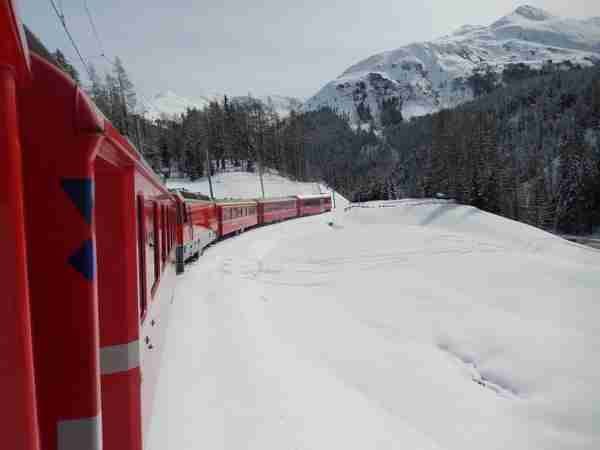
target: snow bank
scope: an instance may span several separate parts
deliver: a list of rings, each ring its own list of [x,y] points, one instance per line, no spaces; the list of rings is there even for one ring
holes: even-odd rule
[[[180,280],[156,400],[156,409],[147,443],[148,449],[399,449],[600,449],[600,367],[597,356],[600,349],[600,252],[558,238],[531,227],[470,208],[441,201],[407,200],[367,204],[362,207],[256,229],[213,246]]]
[[[241,198],[248,199],[261,197],[261,190],[259,178],[257,173],[239,172],[226,172],[217,174],[212,179],[214,194],[216,198]],[[296,195],[313,195],[321,193],[331,192],[331,190],[319,183],[299,182],[291,180],[271,172],[263,174],[263,181],[266,197],[278,197]],[[182,188],[192,192],[198,192],[206,195],[210,193],[208,178],[203,178],[193,182],[185,180],[171,180],[167,182],[168,187],[173,189]],[[338,193],[336,198],[340,198]]]

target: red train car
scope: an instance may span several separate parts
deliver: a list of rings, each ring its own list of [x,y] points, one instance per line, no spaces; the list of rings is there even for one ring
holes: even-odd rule
[[[27,450],[106,449],[141,450],[151,414],[153,394],[174,290],[177,246],[193,254],[219,236],[226,236],[259,224],[259,205],[263,205],[261,224],[327,210],[326,198],[316,210],[314,198],[209,203],[185,199],[169,193],[132,145],[109,124],[78,86],[60,70],[36,55],[29,54],[13,0],[0,1],[0,184],[0,271],[7,300],[0,303],[0,327],[5,331],[0,343],[0,396],[3,400],[0,417],[5,431],[1,439],[4,447]],[[28,177],[20,175],[24,166]]]
[[[322,213],[326,211],[326,200],[331,197],[327,194],[319,194],[315,195],[301,195],[297,196],[298,202],[298,216],[302,216],[318,214]]]
[[[31,84],[30,61],[29,54],[23,35],[23,29],[17,17],[14,2],[5,0],[0,5],[0,269],[3,297],[0,303],[0,327],[2,335],[0,341],[0,395],[3,405],[0,409],[0,419],[3,431],[1,439],[3,449],[39,450],[39,439],[33,363],[33,354],[27,267],[21,155],[22,149],[18,117],[18,103],[17,92]]]
[[[257,200],[258,222],[261,225],[288,219],[298,216],[297,198],[293,197],[284,197],[286,198],[264,199]]]
[[[234,233],[241,232],[258,224],[257,201],[220,201],[216,203],[218,223],[218,229],[219,237],[223,237]]]
[[[324,199],[323,206],[324,212],[328,212],[332,210],[332,197],[329,195],[327,195]]]
[[[30,58],[31,76],[24,89],[17,89],[2,77],[0,106],[9,112],[0,136],[9,143],[10,158],[18,157],[14,136],[6,139],[4,132],[12,133],[18,127],[22,161],[28,176],[23,180],[29,301],[33,347],[33,380],[29,373],[26,318],[16,319],[12,325],[20,342],[15,342],[8,359],[21,369],[8,378],[2,373],[2,389],[12,383],[13,394],[2,397],[11,404],[10,416],[1,408],[4,425],[10,424],[2,439],[7,448],[39,449],[60,450],[68,448],[141,450],[151,411],[152,399],[175,280],[176,201],[131,145],[98,112],[80,88],[66,74],[33,53]],[[6,273],[19,272],[15,275],[18,306],[12,316],[26,313],[27,291],[22,287],[23,240],[18,231],[19,200],[10,200],[14,226],[8,230],[14,240],[17,265]],[[11,18],[18,25],[11,3],[2,2],[0,20]],[[15,184],[5,191],[13,196],[21,182],[12,174]],[[18,164],[11,160],[8,170],[13,173]],[[35,399],[30,398],[32,382],[35,386]]]
[[[198,257],[204,248],[217,239],[217,234],[219,230],[219,225],[217,217],[217,209],[215,204],[211,202],[194,199],[183,198],[182,193],[177,193],[176,196],[179,220],[177,230],[177,273],[183,273],[185,262],[193,258]]]

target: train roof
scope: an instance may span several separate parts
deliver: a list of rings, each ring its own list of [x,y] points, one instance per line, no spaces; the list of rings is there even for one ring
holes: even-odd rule
[[[257,199],[255,200],[259,203],[272,203],[290,201],[296,201],[297,199],[296,197],[292,196],[286,196],[288,197],[284,197],[268,198]]]
[[[211,199],[207,196],[203,194],[194,192],[188,191],[184,189],[169,189],[170,192],[178,194],[185,200],[187,201],[202,202],[206,202],[213,203]]]
[[[18,14],[17,3],[13,0],[7,0],[0,3],[0,59],[3,63],[13,67],[16,72],[18,81],[21,83],[28,81],[31,77],[31,61],[24,28]]]
[[[320,194],[302,195],[297,195],[296,197],[301,200],[312,199],[317,199],[330,197],[330,194],[326,193],[322,193],[324,194]]]
[[[245,200],[241,199],[226,199],[222,200],[218,200],[214,202],[219,206],[249,206],[247,205],[255,206],[257,205],[257,201],[250,199]]]

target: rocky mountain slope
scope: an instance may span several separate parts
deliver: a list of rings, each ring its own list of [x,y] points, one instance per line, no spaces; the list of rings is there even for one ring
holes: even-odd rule
[[[202,109],[208,106],[211,101],[223,102],[224,94],[211,94],[205,93],[195,98],[187,98],[170,91],[166,91],[157,94],[147,100],[141,102],[140,108],[147,118],[154,120],[164,117],[172,118],[184,113],[189,108],[195,108]],[[271,105],[280,116],[287,116],[292,110],[297,111],[301,108],[302,104],[301,100],[291,97],[273,95],[271,96],[258,97],[257,99],[266,105]],[[230,97],[230,100],[246,101],[248,96],[243,97]]]
[[[498,73],[508,64],[523,63],[531,67],[540,67],[549,60],[555,63],[566,61],[583,65],[590,65],[600,61],[600,18],[581,20],[559,18],[537,8],[522,5],[509,15],[501,18],[489,26],[464,26],[450,35],[442,37],[430,42],[415,43],[390,51],[374,55],[352,66],[336,79],[330,82],[304,104],[304,110],[314,110],[324,106],[328,106],[348,115],[353,125],[373,122],[377,125],[381,124],[382,113],[387,114],[401,112],[404,119],[437,111],[443,108],[453,107],[473,98],[473,92],[466,80],[478,68],[489,66]]]

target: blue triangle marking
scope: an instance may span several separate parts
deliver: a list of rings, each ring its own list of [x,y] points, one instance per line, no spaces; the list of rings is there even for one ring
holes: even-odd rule
[[[88,281],[92,281],[94,279],[95,271],[95,261],[94,246],[92,240],[89,239],[73,254],[69,258],[69,262],[71,266],[85,277]]]
[[[69,197],[80,212],[88,224],[91,224],[94,200],[93,193],[93,181],[89,178],[70,178],[61,180],[61,186],[63,190]]]

